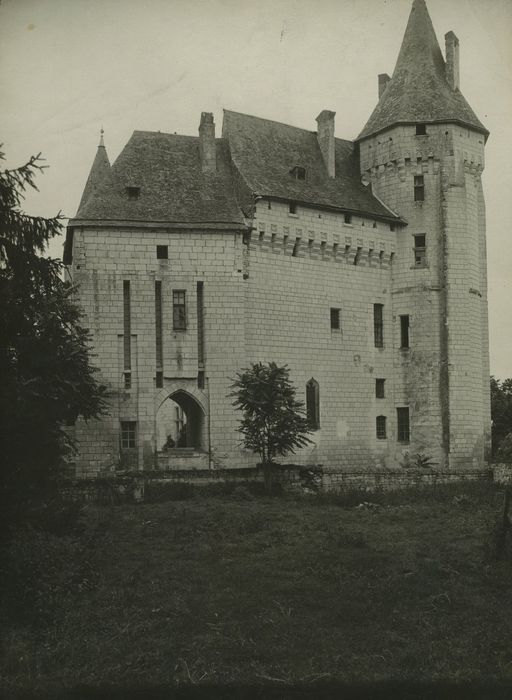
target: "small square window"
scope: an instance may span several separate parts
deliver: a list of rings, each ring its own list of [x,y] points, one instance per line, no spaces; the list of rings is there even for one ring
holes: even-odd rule
[[[330,326],[332,330],[341,330],[341,308],[330,308]]]
[[[163,260],[164,259],[168,259],[168,246],[166,245],[157,245],[156,247],[156,251],[157,259]]]
[[[426,124],[422,123],[423,124],[417,124],[416,127],[416,135],[426,135],[427,131],[426,130]]]
[[[352,222],[352,215],[348,213],[345,213],[344,216],[344,223],[349,224],[353,223]]]
[[[375,394],[376,398],[385,398],[385,379],[381,378],[377,378],[375,381]]]
[[[387,435],[386,430],[386,416],[376,416],[376,435],[377,439],[386,439]]]
[[[139,199],[140,193],[140,189],[139,187],[129,186],[130,187],[126,187],[126,192],[129,200],[135,200]]]
[[[173,290],[173,330],[186,330],[186,311],[185,290]]]
[[[126,449],[136,448],[136,421],[121,421],[121,448]]]
[[[297,214],[297,204],[294,202],[289,202],[289,213],[294,215]]]

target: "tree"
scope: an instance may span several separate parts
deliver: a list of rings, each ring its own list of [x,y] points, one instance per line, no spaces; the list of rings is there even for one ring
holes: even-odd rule
[[[19,507],[51,487],[59,471],[64,454],[74,446],[65,428],[80,416],[88,419],[102,414],[105,407],[105,389],[95,378],[95,369],[90,365],[89,334],[80,324],[82,314],[73,297],[74,287],[63,279],[63,262],[44,256],[48,242],[58,234],[62,227],[60,214],[53,218],[30,216],[21,211],[20,206],[28,188],[36,189],[35,176],[45,170],[38,155],[16,170],[0,170],[0,434],[3,466],[0,470],[0,486],[3,505]]]
[[[306,446],[312,442],[307,435],[309,430],[304,408],[304,403],[296,399],[296,392],[289,378],[289,370],[287,366],[279,367],[273,362],[267,363],[255,363],[238,373],[231,387],[234,391],[229,395],[235,398],[233,405],[241,410],[243,414],[239,429],[243,437],[243,445],[259,455],[264,471],[266,488],[269,493],[272,487],[272,474],[275,467],[275,457],[292,453],[298,448]]]
[[[508,434],[512,433],[512,377],[502,381],[498,380],[492,375],[490,379],[491,393],[492,440],[492,453],[494,457],[497,453],[501,444]]]

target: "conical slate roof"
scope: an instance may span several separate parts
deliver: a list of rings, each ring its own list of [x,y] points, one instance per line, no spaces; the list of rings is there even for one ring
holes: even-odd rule
[[[104,143],[103,138],[103,131],[102,129],[100,142],[85,186],[79,206],[79,210],[84,206],[92,194],[97,190],[99,185],[106,176],[110,174],[111,167]]]
[[[414,0],[404,37],[393,75],[373,112],[357,140],[379,132],[393,125],[403,123],[426,122],[454,122],[461,123],[484,133],[489,134],[458,89],[452,89],[447,81],[445,71],[445,62],[424,0]]]

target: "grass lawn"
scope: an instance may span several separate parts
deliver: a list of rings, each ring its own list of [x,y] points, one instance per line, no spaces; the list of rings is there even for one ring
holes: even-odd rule
[[[380,496],[379,507],[355,507],[331,498],[283,498],[215,496],[140,505],[86,506],[81,533],[70,536],[38,535],[15,542],[20,557],[26,556],[25,578],[7,600],[9,615],[3,614],[2,685],[6,694],[24,690],[39,693],[85,686],[270,684],[369,683],[391,679],[433,682],[502,681],[512,679],[512,563],[488,560],[486,546],[499,505],[494,490],[484,485],[466,492],[440,488],[434,493]]]

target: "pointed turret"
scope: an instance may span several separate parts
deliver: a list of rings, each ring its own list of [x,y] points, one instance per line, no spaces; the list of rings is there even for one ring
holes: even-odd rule
[[[96,189],[106,175],[110,174],[110,169],[111,167],[104,143],[104,131],[102,127],[100,134],[100,141],[80,202],[78,209],[78,213],[85,204],[91,195]]]
[[[487,131],[468,104],[458,88],[458,65],[457,69],[457,80],[453,79],[453,57],[449,56],[450,64],[446,65],[424,0],[414,0],[400,51],[392,78],[382,91],[376,108],[358,138],[359,139],[375,134],[393,125],[415,123],[456,122],[475,129],[487,135]]]

